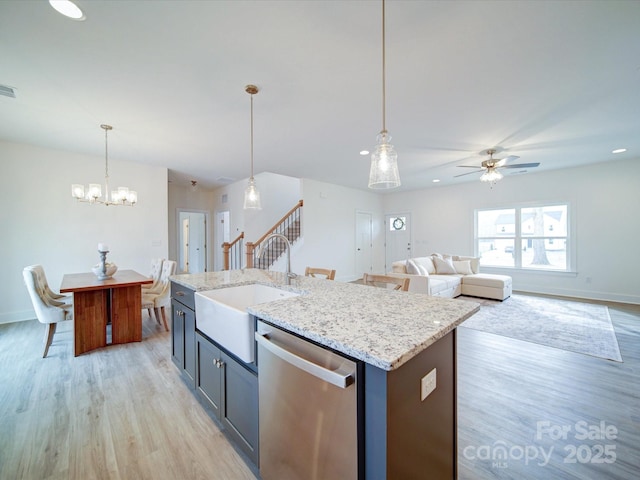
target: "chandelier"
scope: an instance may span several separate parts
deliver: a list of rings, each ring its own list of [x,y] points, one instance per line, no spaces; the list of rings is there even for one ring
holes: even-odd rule
[[[103,124],[99,126],[105,131],[105,186],[104,199],[102,199],[102,188],[100,184],[90,184],[86,190],[84,185],[78,184],[72,184],[72,195],[78,202],[86,202],[92,204],[102,204],[107,206],[111,205],[132,206],[137,203],[137,191],[129,191],[128,187],[119,187],[115,190],[111,191],[111,196],[109,194],[108,150],[108,132],[114,128],[109,125]]]
[[[377,137],[377,144],[371,158],[371,163],[368,187],[374,189],[389,189],[397,187],[401,185],[397,162],[397,155],[392,144],[390,144],[391,137],[386,129],[386,85],[385,74],[386,66],[385,43],[385,2],[382,0],[382,129]]]
[[[259,90],[257,86],[253,85],[247,85],[244,90],[251,95],[251,124],[250,135],[251,139],[250,160],[250,177],[248,185],[245,190],[244,203],[244,209],[250,209],[261,210],[261,205],[260,194],[256,186],[253,174],[253,95],[258,93]]]

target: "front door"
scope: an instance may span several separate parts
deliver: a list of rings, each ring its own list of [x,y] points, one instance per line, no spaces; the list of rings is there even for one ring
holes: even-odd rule
[[[386,215],[385,228],[385,258],[386,260],[385,271],[391,271],[391,264],[395,261],[409,259],[412,255],[411,238],[410,217],[410,213],[399,213],[401,214]]]

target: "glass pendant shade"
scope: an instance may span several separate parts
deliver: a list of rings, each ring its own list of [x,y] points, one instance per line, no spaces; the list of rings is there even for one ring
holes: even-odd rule
[[[392,146],[389,142],[392,138],[384,131],[377,136],[377,143],[375,150],[371,156],[371,163],[368,187],[374,189],[386,189],[395,188],[401,185],[397,161],[397,154]]]
[[[250,176],[247,188],[245,189],[244,204],[243,208],[246,209],[261,210],[261,205],[260,194],[257,188],[253,174],[253,155],[254,151],[253,142],[253,95],[258,93],[259,89],[254,85],[246,85],[245,90],[250,96],[251,101],[250,132],[250,137],[251,141],[250,146]]]
[[[100,198],[102,195],[102,188],[100,184],[96,184],[92,183],[93,184],[89,184],[89,190],[87,195],[90,200],[94,200]]]
[[[72,196],[77,199],[84,199],[85,197],[85,190],[84,185],[78,184],[72,184]]]
[[[260,194],[256,186],[255,181],[253,177],[251,177],[248,185],[245,190],[244,203],[244,209],[248,209],[261,210]]]

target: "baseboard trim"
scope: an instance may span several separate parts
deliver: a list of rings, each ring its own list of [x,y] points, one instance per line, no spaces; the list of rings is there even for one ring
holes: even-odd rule
[[[0,313],[0,324],[11,323],[32,320],[36,319],[35,311],[31,310],[25,310],[27,311],[4,313]]]

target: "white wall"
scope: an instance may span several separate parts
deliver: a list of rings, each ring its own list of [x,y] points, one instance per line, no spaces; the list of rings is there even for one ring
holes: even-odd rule
[[[208,214],[207,235],[207,271],[213,271],[214,267],[215,245],[214,229],[215,217],[213,213],[215,193],[201,188],[193,191],[190,186],[181,186],[169,184],[168,191],[168,224],[169,228],[168,245],[168,259],[178,261],[178,211],[193,211],[202,212]]]
[[[104,183],[104,158],[76,154],[15,143],[0,142],[0,164],[3,173],[0,191],[0,223],[3,229],[0,239],[0,286],[0,323],[36,318],[23,280],[21,271],[25,266],[38,263],[44,266],[50,286],[57,291],[65,273],[86,272],[99,261],[97,246],[98,242],[108,243],[111,251],[107,259],[123,269],[132,269],[148,275],[151,257],[167,257],[167,169],[142,164],[109,160],[111,186],[126,185],[138,192],[139,202],[135,207],[118,207],[77,203],[71,196],[71,183]]]
[[[292,271],[302,275],[307,266],[336,269],[336,281],[350,281],[362,276],[355,271],[356,245],[355,219],[357,211],[372,213],[373,223],[373,250],[372,255],[374,272],[384,273],[384,217],[382,207],[382,197],[372,192],[357,190],[303,178],[303,197],[304,201],[303,216],[303,245],[292,258]]]
[[[634,303],[640,303],[640,278],[637,273],[640,262],[640,250],[637,243],[640,238],[640,224],[637,211],[640,204],[640,158],[569,169],[507,177],[493,187],[477,182],[388,195],[384,197],[384,212],[407,211],[412,212],[414,256],[425,255],[435,252],[470,255],[474,253],[474,210],[479,208],[504,207],[533,202],[569,202],[575,222],[575,248],[576,258],[575,273],[547,273],[492,269],[497,273],[505,272],[514,278],[514,290]]]

